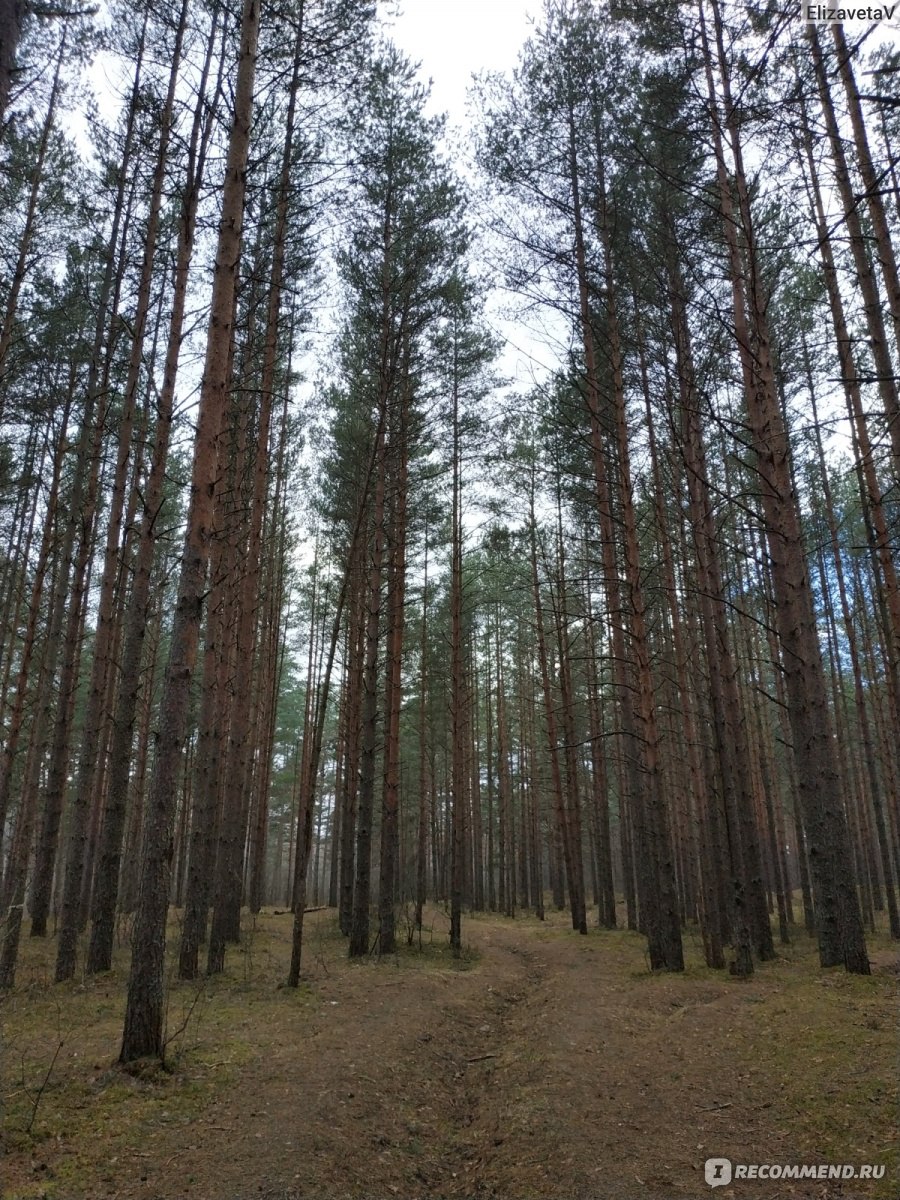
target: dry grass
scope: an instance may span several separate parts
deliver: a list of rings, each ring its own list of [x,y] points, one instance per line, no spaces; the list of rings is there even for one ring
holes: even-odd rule
[[[702,1164],[706,1155],[725,1154],[739,1161],[885,1163],[889,1176],[882,1184],[832,1191],[824,1183],[720,1190],[721,1197],[897,1195],[895,977],[892,948],[883,934],[870,941],[877,970],[869,979],[818,969],[812,944],[803,936],[745,983],[704,968],[696,942],[687,941],[687,971],[677,976],[648,973],[642,938],[624,931],[572,935],[562,913],[541,922],[481,915],[465,921],[469,952],[460,964],[450,957],[443,912],[433,911],[422,951],[405,946],[380,962],[349,963],[332,912],[308,916],[303,986],[285,990],[291,918],[269,912],[250,923],[223,976],[194,985],[172,981],[168,991],[169,1069],[127,1073],[116,1067],[128,954],[120,947],[114,972],[61,986],[51,984],[53,943],[25,940],[18,988],[2,1000],[3,1200],[191,1197],[374,1196],[618,1197],[703,1195]]]

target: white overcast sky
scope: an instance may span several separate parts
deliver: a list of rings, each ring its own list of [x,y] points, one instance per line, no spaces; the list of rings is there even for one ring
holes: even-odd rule
[[[431,82],[430,113],[446,113],[449,124],[448,134],[461,133],[464,142],[473,121],[467,109],[467,94],[474,76],[485,71],[511,72],[517,63],[522,46],[541,17],[544,0],[380,0],[379,13],[386,35],[412,60],[419,64],[419,79]],[[555,366],[558,339],[566,334],[548,314],[533,314],[530,322],[524,318],[514,319],[500,310],[511,297],[501,291],[490,295],[485,316],[494,333],[506,343],[498,368],[512,386],[527,387]],[[457,161],[456,168],[466,175],[467,165]]]
[[[402,0],[395,4],[384,3],[380,6],[382,19],[392,40],[412,59],[421,63],[421,76],[432,81],[432,111],[446,112],[452,124],[464,124],[466,112],[466,92],[473,74],[486,70],[510,71],[516,63],[519,51],[529,32],[529,16],[539,16],[542,0]]]
[[[421,62],[423,77],[433,80],[432,111],[446,111],[452,124],[464,124],[466,92],[473,74],[485,70],[509,71],[516,63],[519,51],[530,30],[530,18],[540,18],[543,0],[382,0],[379,13],[392,38],[412,59]],[[867,20],[850,20],[844,25],[848,36],[854,37],[869,29],[869,45],[896,40],[900,31],[900,9],[899,5],[894,20],[882,21],[873,28]],[[832,6],[841,2],[847,7],[865,7],[865,0],[826,0]],[[893,7],[893,0],[872,0],[872,8],[884,2]]]

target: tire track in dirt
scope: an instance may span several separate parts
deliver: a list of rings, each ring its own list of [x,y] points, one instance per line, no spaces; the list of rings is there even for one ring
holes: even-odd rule
[[[728,976],[651,974],[640,968],[635,934],[594,932],[585,939],[568,931],[564,915],[553,913],[544,927],[532,922],[492,928],[484,959],[517,956],[530,966],[534,986],[525,989],[504,1024],[504,1058],[509,1065],[482,1098],[470,1134],[475,1152],[445,1192],[454,1200],[494,1197],[498,1200],[684,1200],[710,1194],[702,1172],[706,1157],[723,1155],[737,1162],[818,1162],[827,1157],[818,1143],[798,1143],[787,1131],[795,1127],[778,1072],[760,1066],[756,1046],[770,1031],[761,1015],[772,1000],[773,980],[761,971],[752,983],[737,983]],[[724,1189],[716,1195],[757,1200],[860,1200],[873,1194],[872,1184],[756,1181],[744,1188]],[[861,1162],[878,1159],[877,1151],[843,1155]]]
[[[518,928],[491,927],[483,931],[474,921],[466,931],[481,960],[475,969],[453,974],[450,985],[437,993],[428,975],[406,976],[402,1007],[406,1037],[393,1049],[395,1110],[378,1117],[372,1101],[384,1078],[370,1061],[368,1079],[375,1089],[365,1096],[366,1114],[357,1113],[357,1132],[379,1125],[381,1132],[369,1135],[374,1149],[365,1172],[359,1172],[350,1149],[330,1189],[322,1190],[326,1180],[316,1171],[314,1185],[308,1179],[287,1190],[280,1188],[264,1192],[265,1200],[331,1200],[338,1197],[400,1197],[404,1200],[454,1200],[508,1195],[489,1182],[491,1162],[510,1137],[507,1121],[520,1088],[537,1085],[541,1059],[532,1052],[524,1053],[528,1021],[522,1017],[548,983],[543,958]],[[409,1008],[430,992],[435,1005],[422,1004],[417,1026]],[[248,1191],[239,1200],[252,1200]]]
[[[804,1161],[816,1148],[789,1143],[782,1130],[790,1118],[777,1077],[754,1066],[761,1005],[774,986],[762,976],[749,984],[706,975],[658,976],[643,970],[642,943],[628,932],[572,934],[564,914],[551,913],[546,923],[478,916],[466,922],[466,937],[480,957],[463,970],[423,958],[349,963],[337,940],[302,993],[257,988],[234,1036],[245,1039],[242,1060],[227,1068],[234,1083],[188,1124],[163,1111],[147,1122],[146,1135],[133,1138],[117,1167],[101,1174],[89,1200],[552,1200],[686,1200],[704,1195],[703,1159],[719,1153],[743,1162]],[[801,1184],[789,1194],[800,1200],[837,1194]],[[751,1200],[783,1200],[788,1192],[759,1185]]]
[[[490,967],[490,977],[504,982],[486,985],[482,998],[482,1007],[458,1022],[453,1034],[457,1042],[455,1081],[459,1092],[452,1100],[450,1121],[453,1132],[445,1149],[439,1177],[433,1180],[430,1195],[440,1198],[496,1196],[495,1188],[484,1181],[489,1177],[489,1165],[508,1137],[506,1117],[516,1089],[535,1080],[536,1065],[522,1054],[520,1014],[527,1009],[546,982],[546,972],[540,955],[503,931],[495,931],[475,943]]]
[[[533,1067],[519,1055],[522,1025],[519,1014],[546,982],[542,960],[517,933],[472,921],[466,933],[481,958],[471,969],[437,971],[428,967],[340,962],[313,985],[317,1005],[313,1011],[296,1006],[290,993],[282,992],[261,1004],[246,1033],[257,1040],[253,1057],[240,1068],[237,1086],[190,1125],[157,1127],[139,1151],[142,1175],[98,1193],[124,1200],[329,1200],[360,1197],[445,1198],[494,1195],[476,1182],[504,1137],[505,1116],[515,1089],[533,1081]]]

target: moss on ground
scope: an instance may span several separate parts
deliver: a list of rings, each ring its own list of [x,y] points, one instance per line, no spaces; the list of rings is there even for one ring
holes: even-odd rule
[[[167,1131],[199,1120],[241,1083],[249,1066],[257,1070],[276,1043],[284,1055],[303,1040],[315,1016],[325,1011],[329,1021],[351,1021],[369,969],[373,987],[385,985],[394,971],[404,974],[404,988],[426,978],[469,971],[491,973],[491,951],[467,947],[462,959],[453,959],[447,942],[446,913],[432,909],[422,941],[408,944],[403,922],[398,925],[398,949],[391,955],[350,963],[333,911],[309,914],[305,932],[305,980],[296,991],[283,986],[290,954],[291,915],[268,912],[249,920],[241,946],[229,949],[224,975],[191,983],[169,983],[167,1070],[148,1063],[126,1072],[116,1065],[127,975],[127,938],[118,948],[114,971],[63,985],[52,984],[53,941],[24,940],[18,987],[0,1000],[2,1148],[15,1183],[4,1182],[3,1200],[70,1200],[111,1191],[125,1164],[140,1181],[143,1162],[158,1167]],[[567,929],[565,913],[543,924],[529,914],[513,921],[488,914],[466,919],[475,947],[495,929],[523,933],[522,947],[565,939],[576,955],[565,959],[565,974],[583,967],[600,973],[621,1000],[636,1048],[645,1037],[660,1045],[696,1044],[708,1027],[711,1048],[748,1087],[761,1114],[776,1104],[780,1142],[820,1161],[887,1163],[888,1179],[865,1194],[893,1196],[900,1165],[898,1146],[888,1142],[897,1108],[896,976],[889,965],[895,950],[884,932],[868,939],[878,970],[868,979],[818,967],[814,943],[802,933],[746,981],[706,968],[698,938],[686,937],[686,971],[676,975],[648,971],[643,938],[633,932],[592,930],[585,939]],[[423,1137],[413,1111],[406,1114],[404,1145],[414,1159],[423,1152]],[[540,1062],[542,1042],[516,1047],[518,1063]],[[686,1067],[674,1059],[659,1066],[676,1082]],[[509,1057],[486,1053],[485,1075]],[[172,923],[170,962],[177,944],[178,925]],[[447,1138],[455,1144],[462,1135],[448,1123]],[[398,1113],[404,1081],[398,1074]]]

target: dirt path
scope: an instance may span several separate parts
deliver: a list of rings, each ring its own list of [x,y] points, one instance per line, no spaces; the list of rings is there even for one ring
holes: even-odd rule
[[[349,964],[339,938],[310,953],[311,985],[300,993],[232,981],[211,999],[193,1034],[195,1046],[210,1046],[217,1004],[229,1038],[207,1072],[218,1081],[199,1111],[180,1109],[178,1080],[138,1120],[105,1140],[107,1162],[90,1170],[90,1191],[67,1191],[62,1182],[47,1191],[56,1200],[255,1200],[434,1199],[565,1200],[698,1197],[811,1198],[891,1195],[891,1190],[822,1183],[752,1184],[711,1192],[703,1180],[704,1159],[721,1154],[740,1162],[882,1162],[892,1118],[886,1091],[861,1061],[856,1079],[825,1018],[860,1027],[879,1060],[894,1043],[886,981],[799,973],[795,963],[772,964],[746,984],[694,967],[682,976],[651,975],[645,968],[641,938],[622,932],[577,937],[558,913],[545,924],[478,917],[465,925],[477,961],[465,970],[407,959]],[[269,948],[277,975],[287,930],[283,918]],[[122,1086],[119,1072],[106,1072],[96,1089]]]
[[[186,1196],[253,1197],[424,1196],[494,1195],[493,1188],[478,1181],[507,1136],[506,1110],[515,1089],[538,1084],[538,1057],[521,1049],[526,1033],[524,1015],[548,981],[547,957],[511,931],[490,928],[470,939],[479,954],[479,966],[469,970],[415,970],[368,964],[341,964],[316,985],[318,1003],[314,1013],[273,1011],[265,1053],[245,1064],[238,1089],[216,1102],[199,1121],[161,1135],[142,1188],[120,1194],[156,1200]],[[208,1192],[187,1190],[204,1176],[215,1178],[216,1188]],[[183,1163],[197,1163],[196,1181],[185,1181]]]

